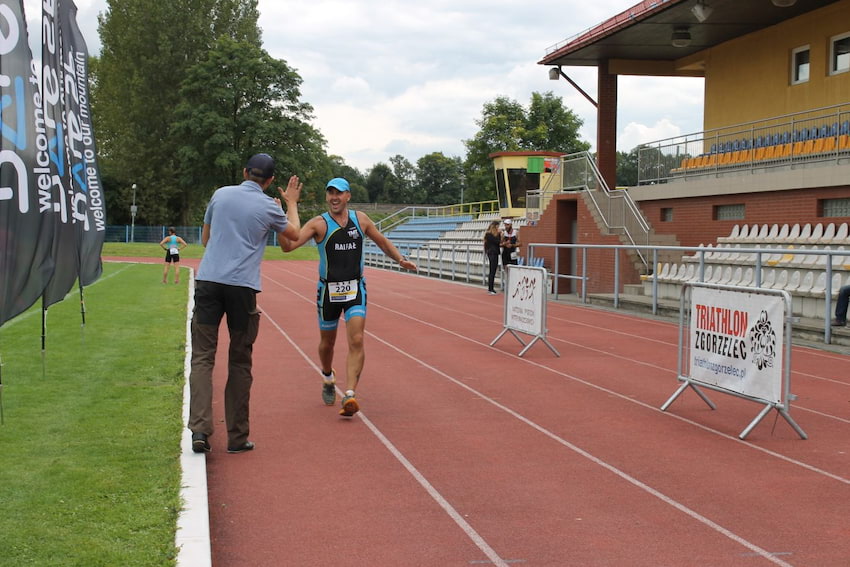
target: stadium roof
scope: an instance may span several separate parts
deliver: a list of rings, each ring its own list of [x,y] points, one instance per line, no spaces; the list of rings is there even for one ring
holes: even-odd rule
[[[769,0],[657,0],[645,0],[593,27],[550,47],[539,64],[566,66],[599,66],[602,61],[617,60],[665,63],[656,67],[633,68],[636,74],[700,74],[697,67],[673,68],[672,62],[709,48],[823,7],[839,0],[799,0],[791,7],[777,7]],[[685,47],[674,47],[671,43],[673,29],[687,27],[691,37],[691,43]],[[698,3],[707,5],[711,12],[704,22],[699,22],[692,8]]]

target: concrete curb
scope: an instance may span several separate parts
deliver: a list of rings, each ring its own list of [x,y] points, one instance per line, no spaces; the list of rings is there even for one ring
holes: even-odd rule
[[[181,453],[180,460],[182,472],[181,493],[182,508],[178,517],[175,544],[178,550],[176,567],[211,567],[211,551],[206,464],[206,455],[193,453],[191,445],[191,431],[184,427],[181,442]],[[189,292],[186,327],[186,354],[184,362],[183,425],[188,422],[190,392],[189,385],[189,377],[191,365],[191,321],[194,304],[194,271],[190,267],[189,280]]]

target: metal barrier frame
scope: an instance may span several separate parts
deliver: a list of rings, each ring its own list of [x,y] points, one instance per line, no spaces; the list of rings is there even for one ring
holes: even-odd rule
[[[790,415],[790,401],[797,398],[790,392],[791,368],[791,332],[792,322],[790,294],[783,290],[771,290],[759,288],[700,283],[685,283],[682,288],[680,300],[677,379],[683,383],[661,407],[661,411],[666,411],[669,407],[686,389],[691,388],[713,411],[717,407],[700,388],[706,388],[758,403],[764,404],[764,408],[740,434],[739,438],[743,440],[771,410],[775,409],[804,440],[808,438],[806,434]],[[685,314],[690,312],[690,289],[695,287],[725,291],[734,291],[778,296],[782,300],[784,332],[783,341],[783,352],[780,358],[783,362],[782,375],[782,398],[780,402],[767,400],[697,380],[689,376],[690,368],[684,371],[685,351],[688,347],[685,337],[689,330],[687,326]]]

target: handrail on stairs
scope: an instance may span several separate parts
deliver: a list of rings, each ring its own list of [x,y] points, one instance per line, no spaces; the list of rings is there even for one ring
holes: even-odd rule
[[[625,239],[627,244],[638,246],[649,245],[650,227],[644,216],[626,190],[610,190],[595,162],[588,152],[579,152],[562,156],[558,175],[552,175],[543,189],[536,191],[529,191],[527,195],[527,215],[530,220],[537,220],[554,194],[574,191],[584,191],[599,215],[609,234],[621,234]],[[635,250],[645,269],[650,265],[644,252],[637,248]]]

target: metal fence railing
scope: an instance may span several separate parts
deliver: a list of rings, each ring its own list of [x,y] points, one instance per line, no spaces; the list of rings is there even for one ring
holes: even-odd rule
[[[159,243],[168,233],[169,226],[142,226],[120,225],[107,225],[105,233],[105,242],[132,243]],[[177,235],[184,239],[188,244],[200,244],[202,236],[202,226],[173,226]],[[267,246],[278,246],[277,233],[271,232],[266,242]]]
[[[846,159],[850,154],[850,102],[836,105],[688,134],[644,144],[638,148],[638,185],[665,183],[677,179],[709,176],[728,171],[744,171],[756,169],[770,169],[787,165]]]
[[[554,194],[572,191],[583,191],[602,220],[608,234],[621,234],[629,244],[635,245],[634,252],[646,268],[649,265],[643,245],[648,245],[651,228],[640,210],[627,191],[613,190],[609,188],[591,155],[585,151],[562,157],[557,174],[551,176],[546,186],[538,191],[529,191],[527,199],[527,215],[530,220],[538,220]]]
[[[803,269],[824,274],[822,288],[816,291],[788,290],[795,302],[801,302],[803,297],[818,299],[818,307],[814,309],[816,319],[822,319],[824,343],[832,344],[831,319],[835,296],[840,285],[835,282],[844,278],[848,273],[846,269],[833,267],[844,265],[840,257],[846,257],[848,250],[823,248],[741,247],[733,248],[737,254],[751,258],[748,265],[753,269],[753,280],[744,285],[759,287],[765,284],[764,275],[768,269],[784,269],[768,259],[790,255],[820,257],[821,262],[807,261]],[[622,272],[620,251],[637,248],[633,245],[604,245],[531,243],[527,245],[528,255],[522,260],[525,264],[536,265],[542,249],[555,249],[554,264],[544,264],[551,278],[550,291],[553,299],[574,295],[583,302],[588,303],[587,282],[592,278],[599,285],[599,274],[590,274],[587,256],[588,250],[599,249],[610,250],[613,277],[602,282],[602,288],[607,287],[613,295],[613,307],[620,308]],[[487,265],[481,245],[424,242],[398,243],[399,250],[418,264],[420,275],[476,284],[486,283]],[[690,255],[695,266],[693,281],[705,282],[707,265],[718,263],[711,255],[728,249],[708,247],[650,246],[641,248],[647,250],[656,272],[647,277],[652,313],[657,314],[659,310],[661,277],[658,273],[659,253],[665,251]],[[366,264],[379,269],[402,270],[373,245],[365,255]],[[560,265],[557,249],[573,249],[579,259],[575,264],[575,273],[570,273],[571,267]],[[575,284],[576,291],[564,291],[564,283]],[[497,280],[501,286],[502,274],[499,270]]]

